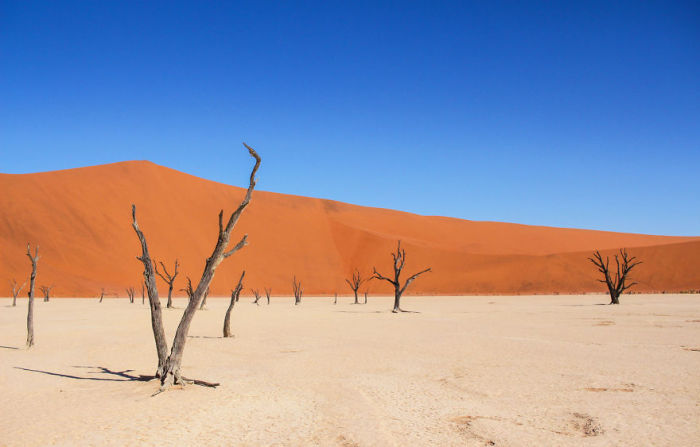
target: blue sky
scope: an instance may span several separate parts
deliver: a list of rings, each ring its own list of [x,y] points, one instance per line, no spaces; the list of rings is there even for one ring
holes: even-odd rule
[[[76,167],[143,158],[205,178],[243,186],[251,163],[239,142],[245,141],[258,149],[263,158],[258,188],[432,215],[544,225],[672,235],[700,235],[700,2],[671,2],[262,2],[41,2],[0,0],[0,173],[23,173]]]

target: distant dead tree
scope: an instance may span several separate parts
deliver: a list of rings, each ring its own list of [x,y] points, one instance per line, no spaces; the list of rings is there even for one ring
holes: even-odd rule
[[[226,312],[224,321],[223,330],[223,337],[227,338],[232,336],[230,328],[230,318],[231,312],[243,288],[242,282],[245,275],[245,271],[244,269],[236,287],[232,290],[230,302],[229,306]]]
[[[301,282],[296,279],[296,276],[294,276],[293,281],[293,291],[295,299],[295,305],[299,305],[301,302],[303,291],[302,287],[301,286]]]
[[[203,310],[205,308],[206,302],[209,292],[209,288],[208,286],[206,290],[205,290],[201,304],[199,308],[199,310]]]
[[[28,242],[27,247],[27,253],[26,253],[30,260],[32,265],[32,270],[30,276],[30,285],[28,293],[28,302],[27,325],[27,339],[26,344],[27,348],[33,347],[34,343],[33,311],[35,286],[35,282],[37,271],[37,265],[40,258],[38,251],[39,245],[36,246],[34,255],[31,254],[30,245]]]
[[[626,284],[628,274],[633,268],[641,263],[641,261],[635,261],[637,257],[630,257],[625,249],[620,249],[619,256],[615,253],[616,270],[613,277],[610,271],[609,266],[609,258],[607,255],[604,263],[599,251],[595,251],[592,258],[587,258],[598,268],[599,272],[603,274],[604,279],[598,281],[606,284],[611,298],[610,304],[619,304],[619,297],[624,291],[637,284],[636,282]]]
[[[142,304],[145,304],[145,284],[143,281],[141,284]]]
[[[105,293],[105,288],[101,288],[100,293],[99,302],[100,304],[103,300]]]
[[[156,342],[158,355],[158,367],[156,375],[161,380],[161,392],[167,389],[174,384],[184,384],[190,381],[181,374],[182,358],[191,322],[203,298],[213,279],[216,269],[223,260],[229,257],[242,248],[247,244],[247,234],[232,248],[227,251],[231,233],[243,212],[250,202],[256,182],[255,175],[261,163],[261,159],[253,149],[244,143],[250,154],[255,160],[255,164],[250,175],[250,182],[244,198],[237,208],[233,212],[224,226],[222,209],[218,216],[219,229],[216,243],[213,252],[206,260],[204,270],[196,288],[192,290],[191,280],[189,284],[190,298],[176,331],[171,350],[167,356],[167,345],[164,334],[160,304],[156,287],[152,261],[149,255],[145,236],[137,225],[135,206],[132,204],[132,225],[141,243],[142,254],[139,258],[143,263],[151,310],[153,331]],[[218,385],[196,380],[194,383],[212,386]]]
[[[254,296],[254,299],[253,304],[259,305],[259,300],[261,299],[261,295],[259,289],[251,289],[252,292]]]
[[[368,298],[368,291],[365,291],[364,294],[364,300],[363,304],[367,304]]]
[[[402,295],[410,283],[423,273],[430,272],[432,268],[428,268],[417,273],[409,277],[401,287],[400,276],[405,264],[405,250],[401,249],[401,242],[399,239],[396,253],[392,253],[394,274],[392,279],[384,276],[377,272],[376,268],[372,269],[374,273],[373,278],[384,280],[390,283],[394,286],[394,292],[395,296],[393,313],[406,312],[400,308],[400,300]]]
[[[267,301],[267,305],[271,305],[270,304],[271,288],[265,288],[266,299]]]
[[[134,299],[135,291],[134,287],[130,287],[126,289],[126,292],[129,299],[130,303],[134,303]]]
[[[334,295],[334,300],[333,304],[335,305],[337,304],[337,300],[338,296],[337,291]]]
[[[39,287],[40,292],[41,291],[44,298],[43,301],[46,302],[50,301],[50,293],[54,286],[53,285],[49,286],[47,286],[43,285]]]
[[[345,279],[345,281],[350,287],[354,293],[354,304],[359,304],[358,295],[358,291],[361,285],[361,284],[373,278],[362,278],[361,274],[358,269],[355,269],[352,275],[352,279]]]
[[[17,297],[26,284],[26,281],[19,286],[17,282],[14,278],[10,283],[12,288],[12,297],[13,295],[12,307],[16,307],[16,301]]]
[[[179,262],[177,258],[175,261],[173,275],[170,274],[165,266],[161,260],[160,264],[164,273],[159,272],[157,265],[155,265],[155,273],[160,276],[162,280],[168,284],[168,298],[166,308],[173,308],[172,297],[172,293],[174,285],[174,282],[178,274]]]

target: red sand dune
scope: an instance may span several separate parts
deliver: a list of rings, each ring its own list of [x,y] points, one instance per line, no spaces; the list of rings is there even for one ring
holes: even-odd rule
[[[233,241],[248,233],[250,245],[219,266],[212,288],[212,295],[228,295],[242,268],[247,270],[245,285],[249,288],[271,287],[276,295],[290,295],[293,274],[300,278],[307,294],[350,293],[344,280],[356,266],[367,276],[373,267],[388,274],[397,238],[402,240],[407,252],[406,273],[411,273],[428,266],[434,270],[413,283],[408,294],[487,294],[576,293],[604,290],[587,258],[595,248],[609,254],[624,246],[644,262],[634,272],[638,291],[677,291],[700,288],[700,237],[669,237],[471,221],[358,206],[325,200],[258,191],[235,231]],[[139,252],[139,244],[130,224],[130,204],[136,203],[140,226],[148,238],[151,254],[171,267],[177,257],[183,267],[175,286],[182,287],[187,274],[197,281],[216,239],[218,210],[232,211],[242,197],[245,190],[198,178],[148,162],[134,161],[100,166],[25,175],[0,174],[0,282],[15,278],[21,281],[28,276],[30,265],[25,253],[27,242],[41,246],[37,284],[54,284],[56,296],[96,296],[102,288],[125,297],[124,289],[132,285],[139,290],[142,269],[135,257]],[[370,293],[390,293],[386,285],[373,280],[368,286]],[[1,294],[9,293],[9,287],[1,286]],[[159,280],[161,294],[167,290]]]

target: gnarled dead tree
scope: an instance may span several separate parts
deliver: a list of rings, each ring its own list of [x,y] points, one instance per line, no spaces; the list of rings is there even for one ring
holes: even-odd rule
[[[134,299],[135,291],[134,287],[130,287],[126,289],[126,292],[129,299],[130,303],[134,303]]]
[[[232,336],[230,328],[230,318],[231,312],[235,304],[238,299],[243,288],[242,282],[245,275],[245,271],[244,269],[236,287],[232,290],[230,303],[225,315],[224,323],[223,328],[223,337],[227,338]]]
[[[34,345],[33,309],[34,305],[35,282],[37,271],[37,265],[40,258],[38,254],[39,245],[36,246],[34,255],[31,254],[30,245],[28,242],[27,247],[27,253],[26,253],[30,260],[32,265],[32,270],[30,276],[30,284],[28,294],[27,332],[27,338],[26,345],[28,349]]]
[[[294,305],[298,305],[301,303],[303,291],[300,280],[298,281],[294,275],[293,282],[293,291],[295,299]]]
[[[166,308],[173,308],[172,297],[172,293],[174,285],[174,282],[178,274],[179,262],[177,258],[175,261],[173,275],[170,274],[165,266],[161,260],[160,264],[164,273],[159,272],[157,265],[155,265],[155,273],[160,276],[162,280],[168,284],[168,299],[166,304]]]
[[[260,165],[261,160],[256,151],[244,143],[250,154],[255,160],[255,164],[250,175],[250,182],[244,198],[237,208],[233,212],[224,226],[223,209],[218,216],[219,230],[217,240],[211,256],[207,258],[202,275],[197,286],[193,291],[190,283],[191,296],[176,331],[170,353],[165,360],[160,376],[161,382],[161,390],[165,390],[173,384],[184,383],[188,381],[181,375],[181,364],[188,333],[193,317],[213,279],[216,269],[223,260],[229,257],[242,248],[248,243],[246,234],[232,249],[228,250],[231,233],[251,199],[256,182],[255,175]],[[148,254],[145,237],[136,224],[135,209],[132,205],[133,225],[141,242],[143,253],[142,260],[145,268],[144,275],[154,276],[151,259]],[[155,310],[153,304],[159,302],[154,280],[150,281],[146,277],[151,305],[152,315]],[[160,333],[163,329],[160,307],[158,303],[157,311]],[[161,361],[161,355],[159,350],[159,366]],[[156,334],[156,344],[159,337]]]
[[[44,298],[43,301],[46,302],[50,301],[50,293],[54,285],[48,286],[43,285],[39,287],[40,292],[41,291]]]
[[[417,273],[409,277],[402,286],[400,280],[400,276],[405,264],[405,250],[401,249],[401,242],[399,239],[396,253],[392,253],[394,274],[393,279],[382,275],[374,267],[373,271],[374,273],[373,278],[384,280],[392,284],[394,287],[395,298],[394,303],[393,313],[404,312],[400,307],[400,300],[402,295],[410,284],[414,280],[421,274],[432,271],[430,267]]]
[[[22,285],[19,285],[19,287],[17,282],[14,278],[10,283],[12,288],[12,297],[13,295],[12,307],[16,307],[16,301],[17,297],[26,284],[26,280]]]
[[[253,304],[259,305],[259,300],[261,299],[261,295],[259,289],[251,289],[252,292],[254,296],[254,299]]]
[[[361,285],[361,284],[373,278],[362,278],[361,274],[358,269],[354,269],[352,276],[352,279],[345,279],[345,282],[348,283],[354,294],[354,304],[359,304],[358,295],[358,291]]]
[[[627,276],[632,269],[641,263],[641,261],[635,261],[637,257],[630,257],[625,249],[620,249],[619,256],[615,253],[614,257],[616,262],[616,270],[613,275],[609,268],[609,258],[607,255],[604,263],[599,251],[595,251],[592,258],[588,258],[598,269],[603,274],[604,279],[598,281],[606,284],[611,298],[610,304],[619,304],[619,296],[625,291],[637,283],[635,282],[627,284]]]
[[[263,289],[265,290],[267,305],[271,305],[270,304],[271,288],[267,288]]]

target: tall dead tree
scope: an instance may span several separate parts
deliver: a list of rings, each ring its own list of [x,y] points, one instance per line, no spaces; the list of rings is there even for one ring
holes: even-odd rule
[[[394,274],[393,279],[382,275],[374,268],[373,270],[374,274],[372,278],[386,281],[393,285],[395,297],[394,304],[393,313],[404,312],[400,307],[400,300],[407,287],[421,274],[432,271],[430,267],[417,273],[409,277],[402,286],[400,280],[400,276],[404,267],[406,257],[405,250],[401,249],[401,242],[399,239],[396,252],[392,253]]]
[[[134,303],[134,299],[135,291],[134,287],[130,287],[126,289],[126,292],[129,299],[130,303]]]
[[[250,154],[255,160],[255,164],[250,175],[250,182],[244,198],[237,208],[233,212],[224,226],[223,209],[218,216],[219,230],[216,244],[210,257],[206,260],[204,270],[197,286],[192,292],[190,299],[177,328],[170,353],[165,360],[161,375],[161,390],[165,390],[173,384],[185,383],[186,379],[181,375],[181,368],[182,358],[191,322],[202,299],[213,279],[216,269],[223,260],[229,257],[242,248],[247,244],[247,234],[232,248],[227,251],[231,233],[243,212],[250,202],[256,182],[255,175],[260,165],[261,160],[256,151],[244,143]],[[145,267],[144,276],[148,272],[153,273],[151,258],[148,254],[145,237],[136,224],[135,209],[132,204],[133,225],[142,244],[143,254],[141,258]],[[154,279],[152,284],[147,280],[150,302],[159,301]],[[163,332],[162,319],[160,315],[160,306],[158,307],[159,324],[161,333]],[[153,314],[154,308],[152,303],[151,309]],[[161,355],[159,350],[159,365]]]
[[[354,304],[359,304],[358,295],[358,291],[361,285],[372,278],[362,278],[361,274],[358,269],[355,269],[352,275],[352,279],[345,279],[345,281],[350,287],[354,293]]]
[[[598,268],[599,272],[603,274],[604,279],[598,281],[606,284],[611,298],[610,304],[619,304],[619,297],[624,291],[637,284],[636,282],[626,284],[628,274],[633,268],[641,263],[641,261],[636,261],[636,257],[630,257],[625,249],[620,249],[619,256],[615,253],[616,270],[613,275],[609,268],[609,258],[607,255],[604,263],[599,251],[595,251],[592,258],[587,258]]]
[[[179,262],[177,258],[174,265],[174,271],[172,275],[170,274],[165,266],[161,260],[160,264],[163,270],[163,275],[158,270],[157,264],[155,267],[155,273],[160,276],[162,280],[168,284],[168,299],[166,304],[166,308],[173,308],[172,297],[172,293],[174,285],[174,282],[178,274]]]
[[[254,299],[253,304],[259,305],[259,300],[261,299],[261,295],[259,289],[251,289],[252,292],[254,296]]]
[[[230,328],[230,318],[231,312],[243,288],[242,282],[245,275],[245,271],[244,269],[236,287],[232,290],[230,302],[229,306],[226,312],[224,321],[223,330],[223,337],[227,338],[232,336]]]
[[[12,303],[12,307],[16,307],[16,303],[17,297],[26,284],[26,281],[21,285],[19,287],[17,282],[14,278],[11,282],[13,300]]]
[[[294,305],[298,305],[301,303],[303,291],[300,280],[298,281],[294,275],[293,282],[293,291],[295,299]]]
[[[52,289],[55,286],[47,286],[43,285],[39,287],[40,292],[41,291],[44,298],[43,301],[46,302],[50,301],[50,293]]]
[[[32,270],[30,276],[30,284],[28,294],[27,332],[27,338],[26,345],[28,349],[34,345],[33,309],[34,305],[35,282],[37,271],[37,265],[40,258],[38,254],[39,245],[36,246],[34,255],[31,254],[30,245],[28,242],[27,247],[27,253],[26,253],[30,260],[32,265]]]
[[[100,295],[99,303],[101,303],[103,300],[105,293],[105,288],[101,288]]]
[[[271,305],[270,304],[271,288],[267,288],[263,289],[265,290],[267,305]]]

